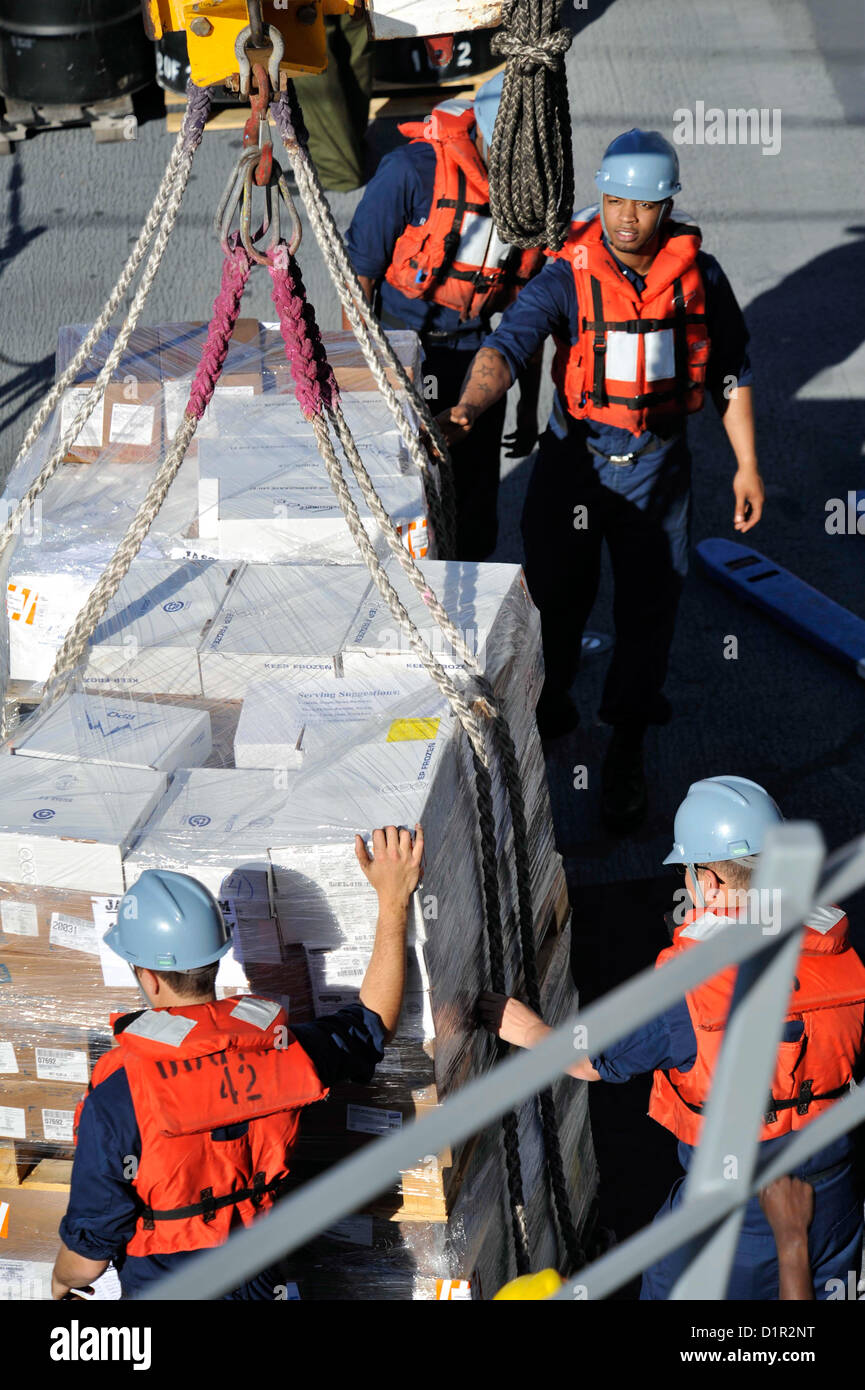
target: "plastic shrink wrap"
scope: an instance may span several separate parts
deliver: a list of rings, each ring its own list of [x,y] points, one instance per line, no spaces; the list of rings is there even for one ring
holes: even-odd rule
[[[65,463],[43,495],[42,543],[20,535],[9,570],[8,639],[20,718],[0,754],[0,1147],[19,1178],[35,1160],[70,1158],[74,1109],[99,1055],[111,1045],[109,1015],[141,1006],[132,971],[102,943],[123,894],[149,866],[190,872],[216,892],[231,926],[234,949],[219,963],[218,995],[252,992],[280,1000],[298,1023],[356,1001],[373,943],[378,903],[354,856],[354,835],[388,823],[425,826],[424,879],[411,904],[405,1002],[399,1027],[370,1086],[339,1086],[306,1113],[293,1159],[299,1181],[428,1110],[492,1064],[495,1048],[474,1017],[477,995],[490,984],[475,781],[470,742],[362,566],[347,549],[339,562],[189,555],[186,540],[204,541],[206,507],[224,504],[224,480],[245,474],[245,496],[280,470],[304,481],[314,446],[286,383],[260,344],[268,330],[256,324],[225,368],[233,378],[256,360],[260,382],[227,382],[250,392],[214,402],[187,477],[179,477],[146,542],[101,620],[67,692],[40,709],[38,699],[56,652],[145,492],[153,468],[103,447],[98,461]],[[424,1156],[365,1213],[297,1256],[300,1297],[449,1297],[490,1295],[513,1271],[499,1126],[444,1153]],[[521,769],[545,1016],[555,1023],[577,1008],[568,960],[567,893],[556,847],[534,710],[542,683],[539,619],[518,566],[421,559],[420,569],[489,678],[509,720]],[[596,1183],[584,1086],[563,1077],[556,1089],[562,1148],[578,1225],[585,1225]],[[498,768],[492,776],[506,989],[522,989],[511,816]],[[337,372],[357,373],[358,400],[348,396],[346,414],[368,425],[369,459],[380,460],[376,488],[415,483],[399,440],[361,369],[337,363]],[[539,1122],[532,1102],[520,1109],[523,1173],[533,1253],[556,1264]],[[140,336],[140,378],[162,387],[187,376],[176,327]],[[457,684],[465,686],[463,668],[392,555],[385,568],[413,621]],[[277,406],[263,405],[251,453],[248,433],[230,424],[241,408],[253,415],[271,393]],[[45,447],[40,439],[6,495],[22,495]],[[165,390],[152,408],[165,414],[171,404]],[[283,428],[291,408],[297,432]]]

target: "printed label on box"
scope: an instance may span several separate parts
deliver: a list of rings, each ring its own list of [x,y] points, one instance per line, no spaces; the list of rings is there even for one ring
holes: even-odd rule
[[[155,408],[137,403],[115,403],[112,409],[109,438],[109,443],[116,443],[146,447],[150,445],[153,437]]]
[[[52,913],[50,921],[49,940],[52,945],[60,945],[92,955],[99,955],[99,939],[95,924],[92,920],[69,917],[58,913]]]
[[[51,1282],[52,1264],[48,1262],[34,1261],[0,1260],[0,1301],[47,1300],[51,1298]]]
[[[120,901],[119,897],[91,897],[98,952],[104,984],[110,988],[136,988],[136,981],[128,964],[107,945],[103,938],[108,929],[116,924]]]
[[[76,446],[102,448],[103,400],[98,400],[90,416],[74,440]],[[82,404],[90,393],[90,388],[71,388],[64,393],[61,406],[61,435],[65,434]]]
[[[346,1106],[346,1127],[348,1131],[372,1134],[383,1134],[401,1129],[403,1121],[402,1113],[352,1104]]]
[[[45,1139],[60,1142],[73,1143],[73,1133],[74,1111],[65,1110],[42,1109],[43,1133]]]
[[[37,1078],[55,1081],[82,1082],[86,1084],[89,1078],[88,1061],[87,1055],[85,1051],[48,1049],[36,1047],[35,1051]]]
[[[10,622],[18,622],[26,626],[32,627],[36,625],[38,592],[26,586],[20,586],[15,583],[8,583],[7,588],[7,598],[6,602],[7,614]],[[39,611],[41,613],[44,604],[44,599]]]
[[[436,1292],[435,1297],[437,1301],[471,1301],[471,1284],[469,1280],[449,1279],[436,1279]]]
[[[0,920],[4,934],[38,937],[38,922],[36,904],[8,901],[0,902]]]
[[[0,1073],[7,1074],[18,1073],[19,1069],[13,1045],[10,1041],[0,1040]]]
[[[0,1136],[21,1139],[25,1138],[26,1133],[25,1112],[23,1108],[4,1107],[0,1106]]]

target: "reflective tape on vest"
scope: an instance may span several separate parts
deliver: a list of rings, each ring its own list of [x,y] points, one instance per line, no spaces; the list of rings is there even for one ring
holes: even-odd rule
[[[125,1032],[146,1038],[169,1046],[180,1047],[187,1036],[196,1025],[196,1020],[180,1015],[175,1015],[159,1010],[147,1010],[126,1027]]]
[[[645,355],[645,374],[646,382],[676,379],[676,369],[673,331],[669,329],[643,335],[643,340]]]
[[[241,999],[230,1012],[230,1016],[258,1028],[263,1031],[267,1029],[280,1011],[280,1005],[276,1002],[255,997],[246,997]]]
[[[466,211],[461,223],[460,238],[455,256],[455,261],[483,269],[496,268],[507,258],[512,249],[511,245],[502,241],[497,234],[492,218]]]

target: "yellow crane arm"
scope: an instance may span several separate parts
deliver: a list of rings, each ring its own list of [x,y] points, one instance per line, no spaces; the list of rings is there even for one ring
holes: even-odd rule
[[[319,73],[327,66],[324,16],[351,12],[365,15],[373,38],[388,39],[418,35],[435,35],[496,26],[501,22],[503,0],[142,0],[146,28],[151,38],[158,39],[167,31],[186,32],[192,80],[199,87],[224,84],[237,90],[239,74],[236,47],[239,35],[251,25],[254,34],[275,29],[281,38],[284,52],[278,67],[285,73]],[[252,46],[248,51],[255,58]]]

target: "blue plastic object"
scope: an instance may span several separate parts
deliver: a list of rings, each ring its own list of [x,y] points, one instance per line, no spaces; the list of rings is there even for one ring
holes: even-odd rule
[[[865,679],[865,621],[762,554],[741,543],[719,538],[710,538],[697,545],[698,561],[711,578],[773,618],[782,625]]]
[[[601,165],[595,176],[595,184],[601,192],[619,198],[653,202],[664,201],[681,191],[678,158],[674,148],[659,132],[633,128],[612,141],[605,151]]]
[[[187,971],[215,962],[231,948],[231,936],[218,903],[209,890],[191,876],[171,871],[147,869],[120,901],[117,921],[103,937],[109,947],[132,965],[154,970]]]
[[[759,853],[763,850],[766,831],[783,820],[780,810],[765,789],[748,779],[731,775],[703,779],[691,785],[675,816],[673,849],[662,863],[692,865],[703,862],[727,861]]]

